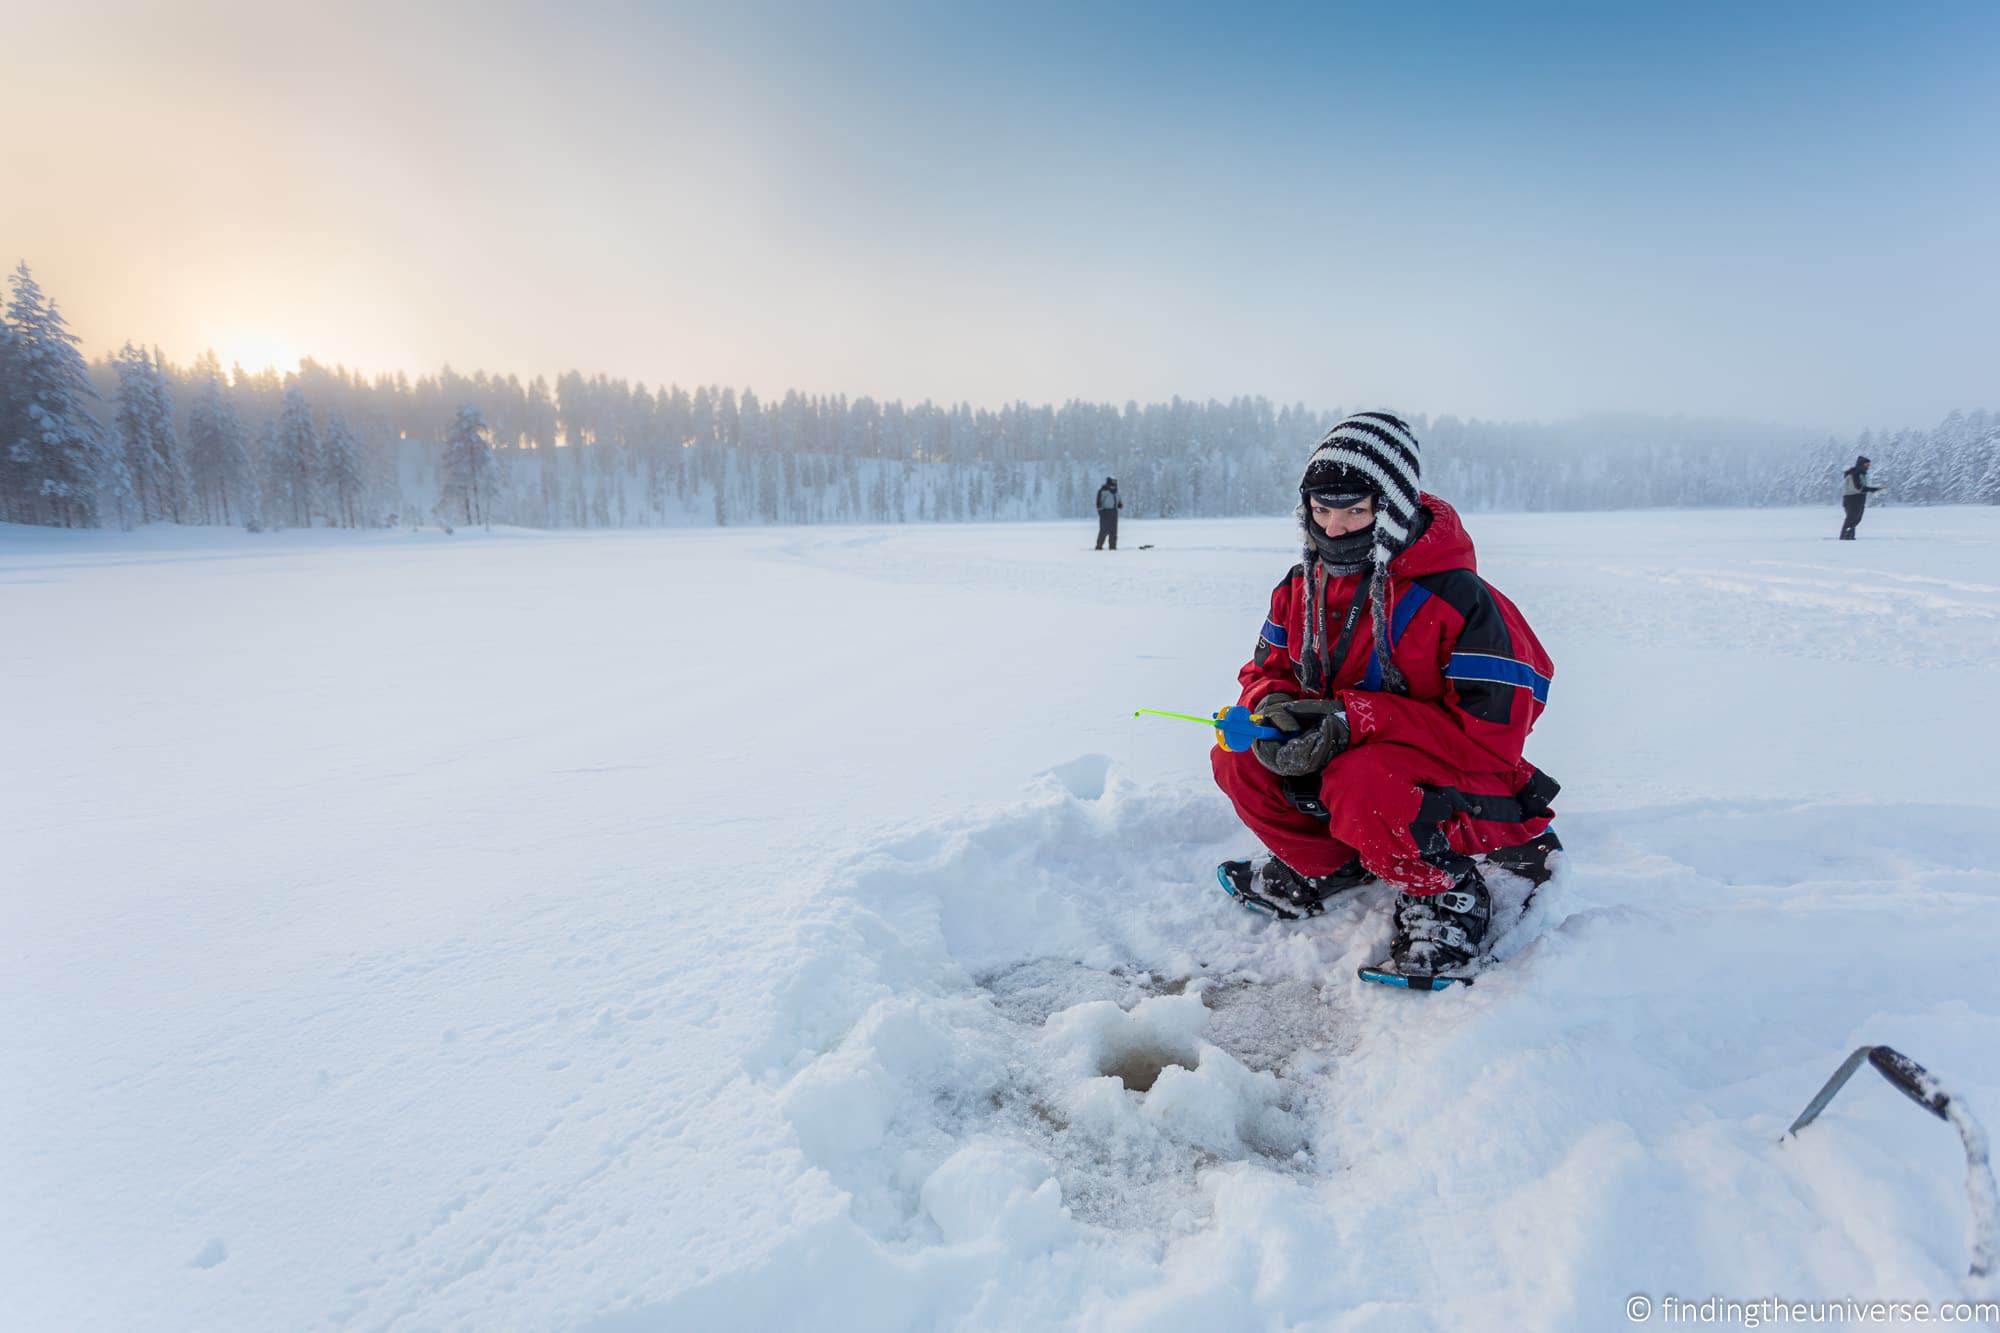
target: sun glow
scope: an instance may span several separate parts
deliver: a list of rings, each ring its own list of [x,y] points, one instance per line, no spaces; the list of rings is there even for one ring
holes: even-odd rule
[[[246,372],[255,373],[273,369],[281,374],[296,370],[303,355],[300,349],[280,335],[258,330],[235,330],[218,337],[213,345],[222,368],[227,370],[234,365],[241,365]]]

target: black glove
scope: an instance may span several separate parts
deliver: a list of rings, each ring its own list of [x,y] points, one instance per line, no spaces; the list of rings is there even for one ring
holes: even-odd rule
[[[1284,694],[1272,694],[1253,706],[1253,714],[1288,734],[1284,740],[1259,740],[1253,744],[1253,753],[1265,767],[1282,776],[1301,776],[1318,772],[1348,745],[1349,734],[1344,712],[1338,700],[1322,699],[1295,700]]]
[[[1251,710],[1253,719],[1291,734],[1304,729],[1288,708],[1295,701],[1294,696],[1280,692],[1275,692],[1264,696]]]
[[[1320,773],[1332,759],[1347,747],[1350,732],[1343,712],[1326,712],[1317,727],[1279,745],[1269,767],[1282,776],[1302,776]]]

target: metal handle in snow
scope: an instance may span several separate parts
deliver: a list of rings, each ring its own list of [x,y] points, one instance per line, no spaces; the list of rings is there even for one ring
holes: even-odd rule
[[[2000,1203],[1990,1165],[1986,1132],[1962,1101],[1921,1065],[1887,1045],[1860,1047],[1851,1053],[1787,1130],[1788,1138],[1812,1123],[1844,1086],[1864,1060],[1911,1100],[1958,1130],[1966,1154],[1968,1199],[1971,1211],[1968,1230],[1972,1277],[1986,1277],[2000,1264]]]

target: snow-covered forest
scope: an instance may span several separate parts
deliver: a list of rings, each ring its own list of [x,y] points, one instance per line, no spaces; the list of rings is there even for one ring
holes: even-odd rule
[[[364,376],[304,359],[295,374],[223,368],[211,352],[185,368],[130,343],[93,365],[24,262],[12,275],[0,346],[0,520],[62,526],[129,526],[146,522],[294,527],[480,523],[565,528],[1060,518],[1085,515],[1102,476],[1119,476],[1130,517],[1195,517],[1267,513],[1282,507],[1306,447],[1343,412],[1242,397],[1223,402],[1013,404],[996,409],[788,393],[772,399],[725,387],[656,387],[572,371],[554,381],[442,371],[434,376]],[[1752,423],[1603,414],[1547,424],[1410,415],[1423,441],[1430,488],[1478,511],[1813,504],[1838,495],[1838,473],[1858,452],[1870,455],[1886,503],[2000,503],[2000,413],[1957,411],[1933,427],[1868,428],[1846,437]]]

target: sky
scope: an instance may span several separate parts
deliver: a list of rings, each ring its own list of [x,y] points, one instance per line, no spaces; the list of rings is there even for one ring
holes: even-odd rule
[[[0,262],[26,261],[95,357],[133,339],[185,364],[206,347],[252,368],[311,358],[368,372],[603,373],[636,381],[975,403],[1234,398],[1515,420],[1625,410],[1744,418],[1834,429],[1932,424],[1953,408],[2000,407],[2000,79],[2000,6],[1986,0],[1849,3],[1138,5],[771,4],[245,4],[4,0],[10,102],[39,112],[0,139]]]

